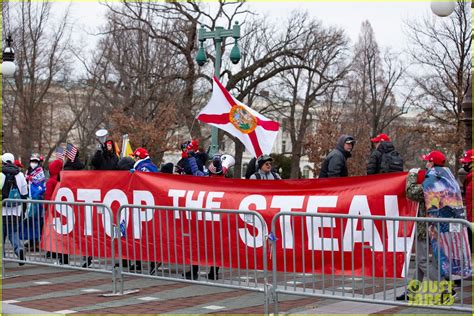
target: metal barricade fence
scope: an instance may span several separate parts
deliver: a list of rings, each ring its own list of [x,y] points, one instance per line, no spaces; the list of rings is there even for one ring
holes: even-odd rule
[[[287,212],[279,212],[272,220],[271,235],[275,235],[271,242],[272,261],[273,265],[272,286],[274,305],[274,313],[278,314],[278,293],[381,304],[464,311],[472,312],[472,269],[468,238],[473,238],[467,234],[470,223],[463,219],[445,218],[425,218],[349,215],[321,213]],[[413,230],[414,261],[410,262],[410,234]],[[435,239],[439,244],[430,252],[433,234],[437,234]],[[420,232],[424,227],[426,232],[426,239]],[[423,283],[414,280],[423,280],[423,273],[427,274]],[[400,298],[403,293],[407,294],[402,302]]]
[[[261,214],[251,211],[152,206],[138,205],[122,205],[117,213],[116,221],[117,229],[118,250],[120,261],[120,291],[123,292],[123,275],[129,275],[175,281],[196,283],[221,287],[248,290],[263,293],[265,298],[264,308],[267,315],[270,295],[268,277],[266,240],[267,232],[266,224]]]
[[[31,264],[104,273],[116,273],[114,258],[115,258],[113,215],[108,205],[94,203],[66,202],[58,202],[38,200],[22,200],[6,199],[1,202],[7,215],[2,216],[2,279],[7,277],[3,261],[10,262],[16,262],[21,265],[26,263]],[[115,293],[117,285],[113,284],[113,292]],[[10,243],[6,245],[4,238],[8,239]],[[116,278],[112,277],[113,283]]]

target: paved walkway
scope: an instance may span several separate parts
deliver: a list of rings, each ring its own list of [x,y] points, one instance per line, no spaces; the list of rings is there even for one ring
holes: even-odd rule
[[[217,313],[236,314],[263,314],[263,294],[244,290],[230,289],[203,285],[136,277],[126,277],[125,289],[139,289],[139,292],[130,295],[105,297],[101,295],[112,291],[111,275],[84,271],[67,270],[54,267],[27,265],[20,267],[14,263],[6,263],[6,276],[17,274],[19,276],[2,280],[2,314],[70,314],[74,313],[89,314],[209,314]],[[414,308],[351,302],[291,295],[279,295],[279,309],[281,314],[380,314],[406,314],[433,313],[433,311]]]

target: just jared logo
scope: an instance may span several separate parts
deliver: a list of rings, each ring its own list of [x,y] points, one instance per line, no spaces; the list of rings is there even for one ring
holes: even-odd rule
[[[453,282],[445,280],[441,281],[425,281],[421,282],[417,280],[411,280],[408,286],[408,297],[409,305],[442,305],[449,306],[454,304],[453,286]]]

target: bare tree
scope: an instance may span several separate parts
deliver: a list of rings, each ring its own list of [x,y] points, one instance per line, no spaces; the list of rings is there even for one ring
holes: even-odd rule
[[[279,86],[281,98],[287,100],[288,107],[280,108],[280,115],[288,119],[289,131],[292,151],[291,178],[297,178],[300,173],[299,166],[305,144],[308,129],[317,116],[317,110],[334,90],[331,88],[338,86],[347,73],[348,64],[344,62],[347,57],[347,38],[342,30],[331,28],[325,28],[318,20],[310,20],[307,13],[295,13],[290,19],[304,30],[304,36],[299,39],[303,58],[287,57],[285,63],[295,64],[299,66],[279,74]]]
[[[411,42],[411,55],[413,60],[419,68],[412,77],[418,89],[418,100],[417,105],[423,112],[424,117],[436,126],[433,130],[433,146],[443,146],[452,156],[460,157],[464,144],[464,130],[462,106],[462,102],[471,81],[471,57],[472,23],[471,8],[469,2],[459,0],[456,5],[454,13],[447,18],[427,17],[422,21],[410,21],[406,23]],[[456,171],[459,166],[456,158]],[[450,137],[445,137],[447,132]]]
[[[359,120],[365,118],[365,122],[369,128],[367,136],[373,137],[378,134],[385,131],[390,124],[396,119],[407,112],[410,98],[401,96],[401,91],[396,89],[401,83],[405,71],[404,67],[391,52],[387,51],[382,55],[377,44],[373,30],[369,22],[366,21],[362,23],[359,39],[354,48],[354,58],[352,64],[352,69],[348,84],[349,90],[349,97],[357,114]],[[397,102],[397,94],[399,99],[403,98],[402,102]]]
[[[9,16],[9,23],[8,28],[3,28],[3,37],[10,33],[14,39],[15,59],[18,67],[13,81],[4,81],[3,106],[3,114],[4,124],[10,128],[4,129],[5,149],[13,151],[21,158],[25,159],[34,151],[49,151],[57,142],[58,138],[64,138],[70,131],[73,126],[62,120],[49,120],[51,113],[55,113],[60,101],[54,94],[55,81],[62,81],[71,72],[68,57],[68,46],[70,39],[70,26],[68,22],[69,11],[65,12],[61,19],[55,19],[56,23],[52,20],[51,11],[52,4],[46,1],[36,2],[27,1],[23,2],[4,4],[4,13],[7,9]],[[49,135],[45,132],[52,131]]]

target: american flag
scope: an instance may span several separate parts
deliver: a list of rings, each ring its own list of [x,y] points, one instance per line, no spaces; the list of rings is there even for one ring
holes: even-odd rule
[[[57,147],[55,151],[55,153],[56,159],[63,160],[64,158],[64,149],[61,147]]]
[[[447,257],[451,265],[450,269],[447,273],[451,272],[451,274],[464,276],[471,275],[472,271],[471,260],[471,253],[468,241],[468,236],[467,229],[461,226],[459,231],[450,231],[449,224],[441,223],[440,225],[439,240],[441,249]],[[461,224],[453,224],[457,226]],[[443,227],[444,225],[448,227]]]
[[[68,158],[73,162],[74,162],[77,152],[78,151],[76,146],[72,145],[74,144],[67,143],[65,154],[67,158]]]

